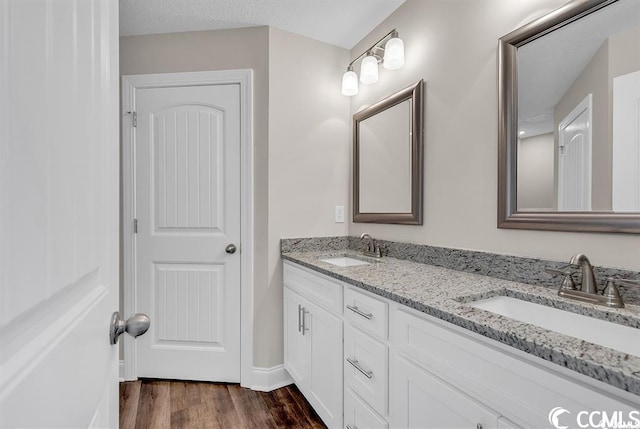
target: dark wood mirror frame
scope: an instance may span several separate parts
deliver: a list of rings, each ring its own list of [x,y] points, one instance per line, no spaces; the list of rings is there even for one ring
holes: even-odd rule
[[[640,233],[640,214],[636,213],[627,214],[587,212],[518,212],[516,200],[517,160],[518,93],[517,72],[517,48],[527,43],[611,4],[619,0],[574,0],[569,3],[499,39],[498,56],[499,61],[498,70],[499,111],[498,152],[498,228],[569,231],[623,233]]]
[[[377,103],[354,114],[353,123],[353,222],[395,224],[422,225],[423,199],[423,94],[424,81],[421,80],[416,83],[382,100]],[[360,211],[360,182],[359,159],[360,148],[359,139],[359,126],[360,122],[407,100],[412,100],[411,109],[411,128],[412,135],[411,144],[411,213],[377,213]]]

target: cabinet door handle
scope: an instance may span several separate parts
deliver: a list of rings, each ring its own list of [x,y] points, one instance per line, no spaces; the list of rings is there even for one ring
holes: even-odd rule
[[[360,365],[358,361],[350,358],[346,358],[346,361],[349,363],[360,372],[368,378],[371,379],[373,376],[373,372],[368,370],[363,369]]]
[[[302,335],[305,335],[305,332],[309,330],[308,329],[306,326],[306,315],[308,312],[303,306],[302,309],[302,323],[301,327],[302,331]]]
[[[298,304],[298,332],[301,332],[302,326],[302,321],[301,314],[302,308],[300,304]]]
[[[359,315],[369,320],[370,320],[373,318],[373,314],[369,313],[365,313],[362,311],[356,306],[346,305],[346,308]]]
[[[483,429],[483,427],[482,423],[477,423],[477,428],[475,429]]]
[[[344,427],[347,429],[358,429],[357,426],[353,425],[355,426],[352,426],[348,424]]]

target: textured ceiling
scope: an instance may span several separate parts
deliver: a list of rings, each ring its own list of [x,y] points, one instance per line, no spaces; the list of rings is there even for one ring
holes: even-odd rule
[[[518,109],[520,130],[525,131],[527,136],[532,136],[553,131],[553,108],[582,72],[605,41],[612,35],[640,26],[640,0],[621,0],[575,22],[523,46],[518,51],[519,72],[518,76],[519,96],[519,104]],[[628,55],[638,55],[636,50]]]
[[[120,36],[221,29],[268,25],[302,35],[334,45],[350,49],[402,4],[406,0],[120,0]]]

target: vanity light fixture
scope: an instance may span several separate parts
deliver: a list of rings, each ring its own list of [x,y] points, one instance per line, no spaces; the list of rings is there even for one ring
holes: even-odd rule
[[[360,80],[362,83],[369,84],[377,82],[379,78],[378,63],[378,58],[372,53],[374,52],[369,52],[366,57],[362,60],[360,74]]]
[[[404,43],[398,36],[398,32],[394,29],[387,34],[368,49],[353,60],[349,65],[343,76],[342,83],[342,94],[348,96],[356,95],[358,92],[358,77],[353,68],[353,64],[357,61],[361,59],[360,78],[360,82],[367,84],[376,83],[379,77],[379,64],[383,64],[386,69],[393,70],[401,68],[404,64]]]
[[[342,94],[345,95],[350,96],[354,95],[358,93],[358,78],[357,74],[353,71],[353,67],[349,65],[347,72],[344,73],[342,81]]]

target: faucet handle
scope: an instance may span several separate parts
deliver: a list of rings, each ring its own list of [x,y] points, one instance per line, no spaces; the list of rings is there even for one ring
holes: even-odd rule
[[[558,269],[547,267],[544,272],[554,275],[559,275],[564,276],[561,286],[560,290],[576,290],[576,285],[574,281],[572,276],[573,272],[569,270]],[[568,266],[564,268],[569,268]]]
[[[624,307],[624,304],[618,288],[618,284],[627,284],[627,282],[631,282],[633,284],[640,284],[640,281],[629,280],[623,279],[607,278],[607,283],[605,289],[603,290],[603,294],[607,301],[607,305],[611,307],[622,308]]]
[[[374,249],[373,253],[374,253],[376,257],[381,258],[383,255],[383,247],[381,246],[380,245],[377,240],[374,240]]]
[[[548,267],[545,268],[545,272],[546,272],[553,275],[563,275],[565,276],[570,275],[573,273],[572,272],[567,270],[559,269]],[[564,268],[568,268],[568,265],[567,267]]]

